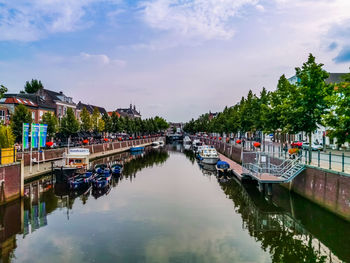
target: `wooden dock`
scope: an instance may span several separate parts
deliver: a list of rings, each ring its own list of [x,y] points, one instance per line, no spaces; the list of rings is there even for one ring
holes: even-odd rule
[[[229,163],[230,167],[231,168],[233,173],[235,174],[237,178],[241,180],[244,178],[250,177],[251,178],[259,182],[260,183],[282,183],[285,179],[271,175],[272,174],[261,174],[261,176],[255,176],[251,174],[244,174],[243,169],[241,165],[237,163],[220,153],[218,153],[221,160],[226,162]]]

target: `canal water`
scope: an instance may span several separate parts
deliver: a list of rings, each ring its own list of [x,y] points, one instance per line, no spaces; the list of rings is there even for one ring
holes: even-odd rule
[[[279,187],[274,187],[274,196],[268,197],[258,191],[255,185],[247,183],[243,185],[235,179],[217,177],[212,166],[199,166],[191,152],[184,151],[180,145],[169,145],[163,149],[149,149],[143,154],[133,156],[125,153],[96,161],[101,162],[127,161],[123,175],[118,178],[113,178],[112,185],[103,191],[70,192],[62,185],[53,183],[51,175],[26,184],[25,189],[26,198],[22,201],[13,202],[0,209],[0,222],[1,262],[167,262],[171,263],[198,262],[350,262],[350,224],[314,204]]]

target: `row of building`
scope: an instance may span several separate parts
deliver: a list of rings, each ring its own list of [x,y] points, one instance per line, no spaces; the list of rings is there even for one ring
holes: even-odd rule
[[[8,93],[4,95],[2,99],[0,99],[0,121],[5,124],[9,123],[11,115],[14,113],[15,109],[18,105],[24,105],[31,111],[33,122],[37,123],[41,122],[43,115],[47,112],[51,112],[56,115],[58,119],[60,119],[65,116],[68,108],[74,109],[73,110],[77,119],[80,120],[80,114],[85,107],[91,115],[96,107],[97,108],[101,116],[107,113],[111,116],[115,112],[118,117],[128,117],[132,119],[137,118],[141,118],[140,112],[136,110],[136,106],[131,104],[129,108],[119,108],[114,111],[107,111],[104,107],[83,103],[80,101],[76,104],[72,98],[65,95],[62,91],[58,92],[46,89],[39,89],[36,93],[32,94],[23,93],[13,94]]]

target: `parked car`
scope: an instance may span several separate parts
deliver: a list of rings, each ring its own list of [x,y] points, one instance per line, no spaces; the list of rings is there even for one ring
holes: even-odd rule
[[[314,151],[323,150],[323,146],[320,144],[316,144],[312,143],[311,147],[312,151]],[[309,149],[309,143],[307,142],[303,142],[302,147],[302,149],[307,150]]]

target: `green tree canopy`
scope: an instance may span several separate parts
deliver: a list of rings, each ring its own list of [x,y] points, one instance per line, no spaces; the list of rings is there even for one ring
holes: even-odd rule
[[[90,114],[86,108],[87,107],[84,107],[80,115],[81,123],[81,130],[85,132],[87,132],[91,131],[92,127],[92,122]]]
[[[58,130],[58,120],[55,114],[50,112],[45,112],[42,118],[42,124],[46,124],[48,125],[47,132],[48,136],[51,137],[55,136]]]
[[[11,126],[13,133],[15,137],[16,142],[20,142],[22,141],[22,137],[23,123],[31,123],[32,121],[31,111],[25,106],[21,104],[16,107],[11,119]]]
[[[0,148],[9,148],[14,146],[15,138],[15,137],[10,126],[0,125]]]
[[[61,120],[60,132],[67,136],[69,136],[79,131],[79,123],[75,116],[74,112],[72,108],[68,108],[67,111],[66,116],[64,116]]]
[[[26,81],[24,88],[26,93],[31,94],[36,93],[38,90],[43,89],[43,86],[40,80],[33,79],[29,82],[30,81]]]

